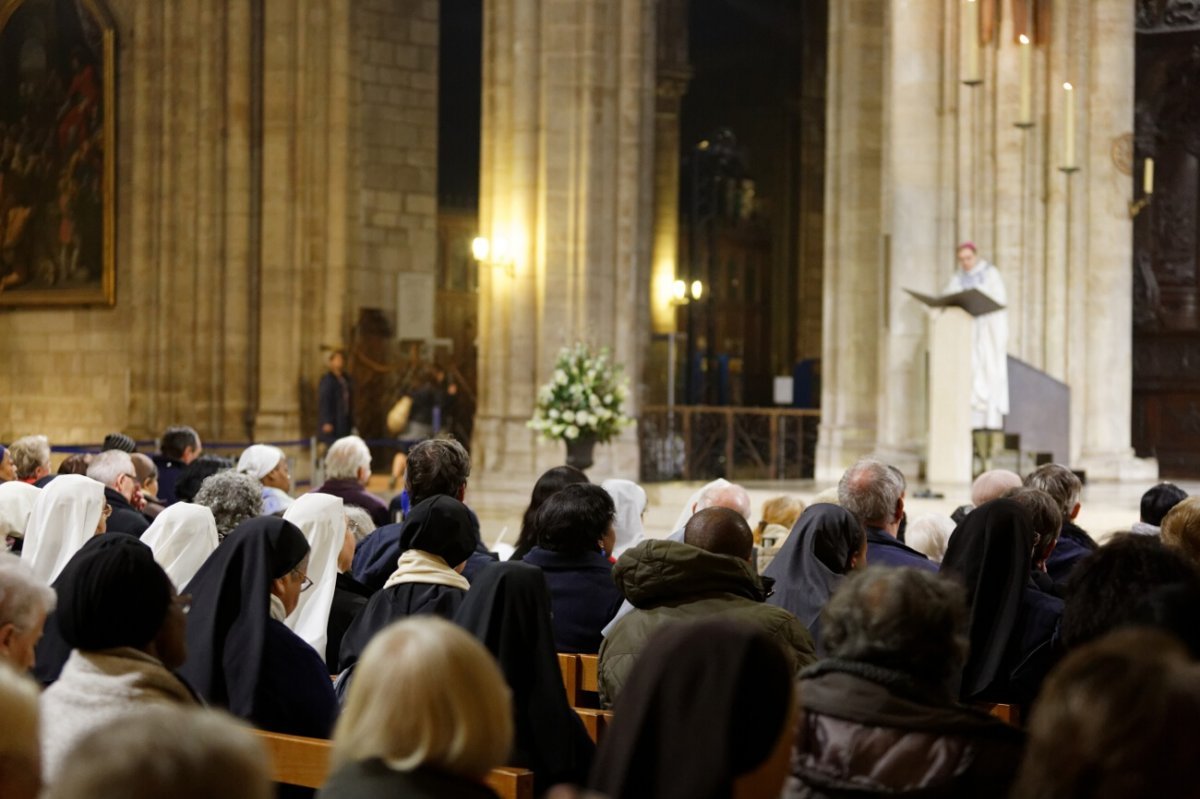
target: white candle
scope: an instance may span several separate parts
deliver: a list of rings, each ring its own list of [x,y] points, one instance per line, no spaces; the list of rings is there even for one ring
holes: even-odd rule
[[[1063,167],[1068,170],[1077,168],[1076,160],[1075,137],[1075,101],[1073,87],[1070,82],[1065,82],[1063,86],[1064,92],[1064,144]]]
[[[1154,191],[1154,168],[1155,166],[1153,158],[1146,158],[1144,162],[1143,187],[1145,196],[1152,195]]]
[[[1018,120],[1016,124],[1022,127],[1033,126],[1032,103],[1032,47],[1030,38],[1023,33],[1020,37],[1019,55],[1020,73],[1020,99]]]
[[[975,85],[981,83],[980,70],[979,22],[977,0],[963,0],[961,28],[963,60],[962,75],[962,82],[968,85]]]

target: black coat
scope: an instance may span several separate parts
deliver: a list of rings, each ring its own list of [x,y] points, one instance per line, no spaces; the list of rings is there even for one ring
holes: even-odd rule
[[[106,531],[125,533],[139,538],[148,529],[150,522],[142,513],[134,508],[125,497],[113,488],[105,487],[105,500],[113,510],[107,521]]]
[[[352,622],[367,604],[371,595],[367,589],[346,573],[338,573],[336,581],[335,590],[331,606],[327,630],[327,644],[325,658],[330,674],[336,673],[342,639]]]
[[[553,552],[535,546],[525,557],[524,562],[542,569],[550,595],[555,646],[558,652],[594,654],[598,652],[603,638],[601,631],[613,617],[624,599],[612,579],[613,564],[598,551],[570,554]]]
[[[319,799],[495,799],[496,795],[488,786],[457,776],[423,767],[409,772],[400,772],[386,766],[380,759],[374,759],[348,763],[335,771],[318,794]]]
[[[401,583],[374,594],[345,630],[341,641],[337,663],[339,672],[347,670],[355,664],[374,635],[393,622],[414,615],[431,614],[452,620],[467,592],[450,586],[415,583]]]
[[[343,375],[340,381],[332,372],[327,372],[319,382],[318,439],[324,442],[329,443],[351,434],[353,427],[353,383],[348,375]],[[332,425],[332,432],[325,432],[323,427],[327,424]]]

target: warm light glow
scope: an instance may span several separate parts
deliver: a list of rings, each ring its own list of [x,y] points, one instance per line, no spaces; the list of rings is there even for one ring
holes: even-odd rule
[[[672,295],[675,301],[680,302],[685,301],[687,288],[686,283],[682,280],[675,280],[672,287]]]
[[[700,300],[703,293],[703,283],[699,280],[694,280],[691,284],[691,295],[693,300]]]
[[[488,239],[483,237],[475,237],[472,242],[471,248],[474,259],[481,262],[487,260],[489,256],[490,248]]]
[[[1026,45],[1030,44],[1030,40],[1028,36],[1022,33],[1019,37],[1019,41],[1021,45]]]
[[[1064,82],[1063,87],[1066,91],[1072,91],[1073,89],[1073,85],[1069,82]]]

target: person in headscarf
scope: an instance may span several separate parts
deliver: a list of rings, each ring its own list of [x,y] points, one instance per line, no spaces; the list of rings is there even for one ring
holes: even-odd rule
[[[548,470],[540,476],[533,487],[529,504],[524,513],[520,530],[514,551],[509,559],[520,562],[537,544],[538,539],[535,523],[535,518],[538,510],[549,497],[568,485],[579,483],[591,483],[584,472],[572,466],[558,466]]]
[[[615,559],[628,549],[638,544],[644,537],[644,516],[647,506],[647,497],[644,489],[632,481],[620,479],[603,480],[602,486],[612,497],[615,507],[615,515],[613,526],[615,541],[613,549],[609,554]]]
[[[461,572],[466,561],[475,549],[477,539],[472,515],[465,505],[452,497],[437,494],[416,505],[402,523],[400,534],[400,555],[395,569],[381,590],[375,594],[346,630],[340,651],[339,670],[344,671],[353,666],[375,634],[394,621],[413,615],[428,613],[452,619],[471,586]]]
[[[187,638],[189,658],[181,673],[209,703],[220,706],[263,729],[282,733],[321,738],[329,736],[336,714],[336,701],[327,670],[318,653],[283,623],[295,608],[304,589],[311,585],[307,576],[309,544],[295,524],[277,517],[259,517],[244,522],[225,539],[188,585],[194,600],[188,618]]]
[[[1063,610],[1063,600],[1036,589],[1031,578],[1031,567],[1037,538],[1029,511],[1012,499],[998,499],[974,509],[952,534],[942,565],[942,572],[959,580],[967,588],[969,653],[962,675],[960,698],[964,701],[993,702],[1026,706],[1032,702],[1045,676],[1057,658],[1058,629]]]
[[[290,495],[291,481],[287,458],[281,449],[270,445],[256,444],[245,449],[238,460],[237,471],[257,479],[262,484],[263,514],[268,515],[286,510],[294,501]]]
[[[853,514],[839,506],[827,504],[816,504],[808,507],[802,514],[777,555],[764,572],[764,577],[774,579],[774,592],[765,600],[792,613],[809,629],[815,645],[820,646],[820,614],[833,592],[848,573],[865,566],[867,561],[865,532]]]
[[[93,548],[73,560],[58,587],[57,625],[62,638],[73,649],[58,680],[45,691],[41,699],[43,769],[47,781],[52,783],[74,743],[91,731],[149,704],[197,704],[191,690],[173,672],[186,660],[186,598],[178,597],[165,571],[155,561],[150,548],[130,536],[113,533],[114,545]]]
[[[295,524],[305,536],[310,546],[309,564],[307,574],[313,584],[312,589],[301,594],[298,606],[285,623],[327,661],[329,652],[333,653],[332,663],[328,663],[330,673],[336,673],[336,649],[330,650],[331,629],[335,623],[332,613],[339,572],[339,561],[345,548],[348,534],[343,500],[339,497],[323,494],[306,494],[295,501],[284,513],[283,518]],[[336,623],[339,641],[351,619],[339,618]]]
[[[0,445],[0,484],[17,480],[16,468],[12,455],[5,446]]]
[[[615,510],[611,496],[600,486],[589,484],[569,485],[548,498],[537,512],[536,523],[540,544],[528,553],[524,561],[543,570],[550,594],[555,646],[559,653],[597,653],[602,641],[601,630],[612,618],[624,600],[612,578],[613,566],[605,551],[613,545],[613,521]]]
[[[178,590],[185,590],[189,582],[218,545],[217,527],[212,512],[208,507],[180,501],[166,508],[156,517],[141,539],[152,551],[156,560],[164,569]]]
[[[509,765],[533,769],[536,795],[561,782],[584,784],[594,755],[594,746],[577,714],[570,706],[562,680],[551,623],[550,599],[544,576],[539,568],[525,563],[503,562],[482,572],[454,619],[483,643],[499,663],[512,694],[515,738]]]
[[[72,557],[90,538],[103,531],[107,514],[103,484],[82,475],[61,475],[40,492],[31,513],[21,554],[39,579],[49,583],[55,580]]]
[[[634,669],[614,711],[613,722],[600,745],[588,787],[612,799],[630,799],[653,796],[659,799],[731,799],[735,796],[771,799],[778,796],[787,774],[794,721],[792,668],[770,636],[754,627],[725,620],[711,620],[668,627],[658,634]]]
[[[799,498],[789,495],[780,495],[763,501],[760,521],[754,530],[754,541],[756,546],[765,547],[777,546],[781,540],[786,538],[805,509],[805,505]]]
[[[25,532],[35,503],[42,489],[16,480],[0,483],[0,534],[4,539],[6,548],[10,551],[20,554],[24,541]]]

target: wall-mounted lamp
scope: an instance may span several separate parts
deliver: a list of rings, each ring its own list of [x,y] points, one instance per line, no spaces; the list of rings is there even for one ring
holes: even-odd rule
[[[1145,158],[1143,164],[1143,197],[1135,201],[1130,202],[1129,207],[1129,214],[1131,219],[1136,218],[1152,201],[1154,190],[1154,184],[1155,166],[1153,158]]]
[[[693,280],[690,285],[690,298],[689,295],[689,285],[683,280],[675,280],[672,287],[672,301],[674,304],[681,305],[687,304],[691,301],[699,301],[703,295],[703,285],[701,280]]]
[[[472,241],[471,247],[472,255],[477,262],[489,264],[494,267],[502,267],[511,277],[515,272],[515,255],[511,245],[505,238],[498,238],[493,241],[483,237],[475,237]]]

